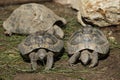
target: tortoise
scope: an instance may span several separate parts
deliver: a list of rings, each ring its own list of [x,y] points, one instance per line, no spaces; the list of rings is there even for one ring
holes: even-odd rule
[[[18,45],[18,50],[19,48],[20,53],[23,57],[23,58],[27,56],[30,60],[31,64],[31,66],[32,70],[36,70],[37,68],[37,62],[38,60],[42,61],[46,61],[46,65],[45,70],[48,70],[52,68],[54,60],[54,56],[55,57],[60,54],[64,44],[63,42],[64,41],[58,38],[54,35],[43,31],[39,31],[30,35]]]
[[[13,12],[8,18],[8,19],[3,22],[3,28],[6,30],[5,33],[11,35],[12,33],[23,34],[29,34],[34,33],[40,30],[42,30],[46,31],[50,29],[51,28],[53,28],[56,30],[54,31],[59,30],[61,31],[57,31],[63,33],[60,27],[61,26],[65,24],[66,24],[66,20],[64,18],[60,17],[57,15],[51,10],[45,6],[41,4],[33,3],[27,3],[29,4],[24,4],[19,7],[13,11]],[[55,29],[54,26],[54,25],[58,25],[57,26]]]
[[[78,60],[80,60],[81,61],[83,65],[87,65],[90,64],[89,67],[95,67],[98,63],[98,59],[100,58],[99,55],[106,56],[108,54],[109,50],[109,43],[106,37],[101,30],[98,29],[93,27],[85,26],[87,27],[85,27],[81,29],[80,29],[74,33],[73,34],[69,39],[67,43],[67,47],[68,55],[71,56],[69,60],[68,61],[71,66]]]

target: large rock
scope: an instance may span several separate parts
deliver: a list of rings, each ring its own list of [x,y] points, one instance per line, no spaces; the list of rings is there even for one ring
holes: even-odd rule
[[[101,27],[113,25],[120,25],[120,0],[77,0],[75,1],[79,1],[75,3],[77,4],[71,4],[74,5],[80,5],[76,8],[74,8],[78,10],[78,15],[77,17],[79,22],[82,23],[83,23],[82,19],[80,18],[84,18],[86,20],[84,21],[90,22]],[[83,24],[84,26],[86,25],[84,24]]]
[[[70,1],[72,0],[53,0],[54,2],[64,5],[70,4]]]
[[[82,19],[84,19],[86,21],[94,24],[101,27],[113,25],[120,25],[120,0],[53,0],[56,1],[58,3],[64,4],[65,6],[65,4],[69,5],[73,8],[77,10],[78,10],[77,16],[78,20],[78,22],[80,22],[83,26],[87,26],[86,25],[83,21]]]
[[[73,8],[78,10],[79,8],[79,6],[80,0],[53,0],[54,2],[64,5],[68,5]],[[79,3],[78,4],[78,2],[79,2]]]

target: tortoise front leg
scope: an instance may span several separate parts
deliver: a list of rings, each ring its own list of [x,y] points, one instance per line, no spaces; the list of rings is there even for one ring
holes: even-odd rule
[[[54,58],[54,53],[52,52],[48,52],[47,55],[47,60],[45,70],[48,70],[52,68],[54,59],[53,56]]]
[[[36,70],[37,68],[37,63],[38,57],[36,53],[35,52],[31,52],[29,55],[30,60],[31,64],[31,66],[32,70]]]
[[[78,53],[74,53],[70,58],[68,61],[69,65],[72,66],[73,66],[73,65],[76,61],[79,56],[80,56],[80,52],[76,52]]]
[[[94,51],[93,52],[91,55],[91,65],[90,63],[89,67],[93,67],[97,65],[98,63],[98,53]]]
[[[11,36],[12,34],[13,33],[9,31],[5,31],[4,34],[8,36]]]

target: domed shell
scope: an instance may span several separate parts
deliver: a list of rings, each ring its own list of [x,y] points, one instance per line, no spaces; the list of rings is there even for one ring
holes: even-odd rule
[[[69,54],[73,54],[82,50],[87,49],[93,50],[97,52],[102,54],[106,54],[109,50],[109,43],[107,39],[103,33],[103,32],[98,29],[90,27],[86,27],[86,28],[81,29],[75,32],[70,38],[67,44],[68,55]]]
[[[24,4],[19,7],[15,10],[13,12],[5,22],[4,20],[3,26],[5,30],[12,33],[25,34],[29,34],[34,33],[40,30],[44,30],[45,31],[52,27],[52,26],[58,22],[63,22],[61,23],[66,24],[66,20],[65,19],[58,16],[51,10],[43,5],[34,3],[30,3],[28,4]]]
[[[18,45],[18,48],[22,55],[28,54],[33,51],[37,49],[42,48],[55,52],[61,52],[59,51],[63,48],[63,44],[64,45],[62,40],[56,38],[55,36],[48,33],[45,33],[37,32],[35,33],[30,35]]]

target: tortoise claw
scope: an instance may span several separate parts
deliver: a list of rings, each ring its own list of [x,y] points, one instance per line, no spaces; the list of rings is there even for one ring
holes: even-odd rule
[[[45,70],[48,70],[52,68],[54,59],[53,60],[54,53],[52,52],[48,52],[47,57],[46,67]]]
[[[89,66],[90,68],[95,67],[98,63],[98,53],[94,51],[91,56],[91,64]]]
[[[52,68],[46,67],[45,70],[46,71],[50,70]]]
[[[90,63],[89,68],[91,68],[95,67],[96,64],[91,64]]]
[[[29,56],[31,64],[31,68],[34,72],[37,68],[37,64],[38,56],[34,53],[36,52],[32,52],[32,54],[31,52]]]

